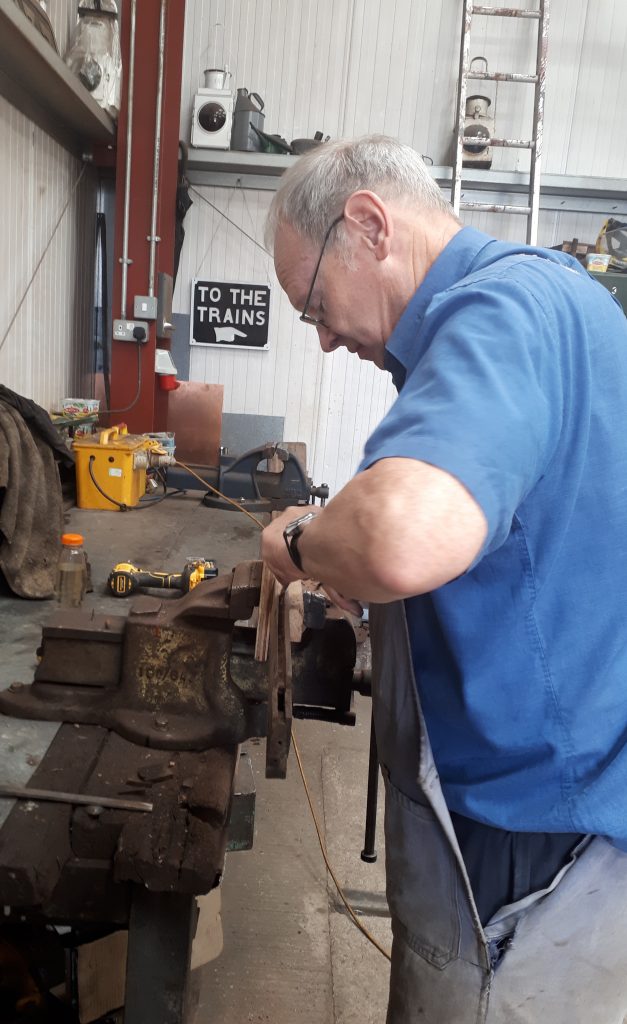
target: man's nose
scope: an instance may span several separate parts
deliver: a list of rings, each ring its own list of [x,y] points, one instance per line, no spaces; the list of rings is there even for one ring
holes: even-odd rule
[[[329,328],[318,324],[316,328],[318,333],[320,346],[325,353],[330,353],[337,349],[341,343],[339,337]]]

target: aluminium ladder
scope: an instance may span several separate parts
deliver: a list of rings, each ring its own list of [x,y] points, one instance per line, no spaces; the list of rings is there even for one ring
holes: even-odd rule
[[[455,213],[459,214],[460,210],[467,210],[524,215],[527,219],[526,244],[535,245],[537,240],[540,188],[540,168],[542,149],[548,30],[550,0],[539,0],[539,8],[535,10],[512,8],[479,6],[468,0],[464,0],[458,91],[458,103],[456,127],[456,148],[452,179],[451,200]],[[532,136],[530,140],[490,138],[489,146],[529,149],[531,154],[528,196],[528,205],[524,206],[462,202],[462,170],[465,114],[468,80],[490,80],[534,84],[535,92]],[[473,15],[534,20],[538,21],[538,32],[536,70],[535,74],[523,74],[476,72],[470,69],[470,34]]]

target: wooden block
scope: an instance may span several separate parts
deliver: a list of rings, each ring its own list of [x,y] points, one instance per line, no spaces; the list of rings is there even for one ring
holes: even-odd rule
[[[65,863],[71,856],[71,804],[32,803],[19,799],[0,832],[0,894],[4,903],[15,906],[33,906],[45,903],[50,897],[58,881]],[[97,759],[107,733],[101,727],[63,724],[58,730],[43,760],[29,781],[29,785],[36,788],[80,793]]]
[[[304,581],[297,580],[288,585],[286,595],[289,611],[289,631],[291,643],[300,643],[304,630],[304,610],[303,589]]]
[[[77,952],[77,972],[79,1015],[80,1024],[89,1024],[100,1019],[111,1011],[123,1007],[125,996],[125,983],[128,933],[124,931],[117,931],[93,942],[79,946]]]
[[[219,956],[223,949],[223,933],[221,915],[221,889],[217,887],[207,894],[198,898],[199,916],[195,935],[192,946],[191,970],[205,965]]]
[[[306,442],[278,442],[279,447],[293,454],[296,458],[305,472],[307,474],[307,468],[306,461],[307,457]],[[276,454],[273,458],[268,460],[268,471],[273,472],[281,472],[283,467],[283,462]]]
[[[307,448],[305,442],[286,442],[281,445],[296,457],[300,463],[304,471],[307,472]]]

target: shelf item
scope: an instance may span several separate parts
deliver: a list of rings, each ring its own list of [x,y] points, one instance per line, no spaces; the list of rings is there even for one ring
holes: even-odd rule
[[[115,139],[115,125],[107,113],[103,111],[66,66],[61,58],[12,0],[0,0],[0,93],[12,104],[67,149],[79,156],[89,151],[94,143],[112,144]]]
[[[279,177],[300,158],[295,156],[231,151],[220,152],[189,148],[188,178],[194,186],[240,187],[250,189],[277,190]],[[541,176],[540,209],[558,212],[578,212],[622,216],[627,216],[627,179],[580,176],[546,173]],[[521,172],[511,171],[463,169],[462,183],[465,196],[472,201],[472,196],[480,196],[482,202],[503,203],[509,196],[514,204],[528,193],[528,174]],[[451,166],[429,166],[429,170],[447,198],[450,194],[452,171]]]

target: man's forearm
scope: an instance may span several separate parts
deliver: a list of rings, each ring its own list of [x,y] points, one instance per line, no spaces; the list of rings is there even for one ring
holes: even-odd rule
[[[384,603],[395,600],[402,596],[384,583],[377,560],[377,550],[381,538],[376,536],[376,519],[372,524],[366,523],[366,517],[353,501],[359,497],[353,480],[304,530],[299,542],[299,549],[304,569],[311,578],[320,580],[346,596],[357,598],[361,601]],[[382,551],[381,557],[386,557]]]
[[[384,603],[433,590],[464,572],[480,550],[486,533],[485,520],[481,511],[459,482],[441,471],[414,460],[390,459],[382,461],[353,479],[304,530],[299,545],[304,570],[312,577],[330,585],[346,596],[368,601]]]

